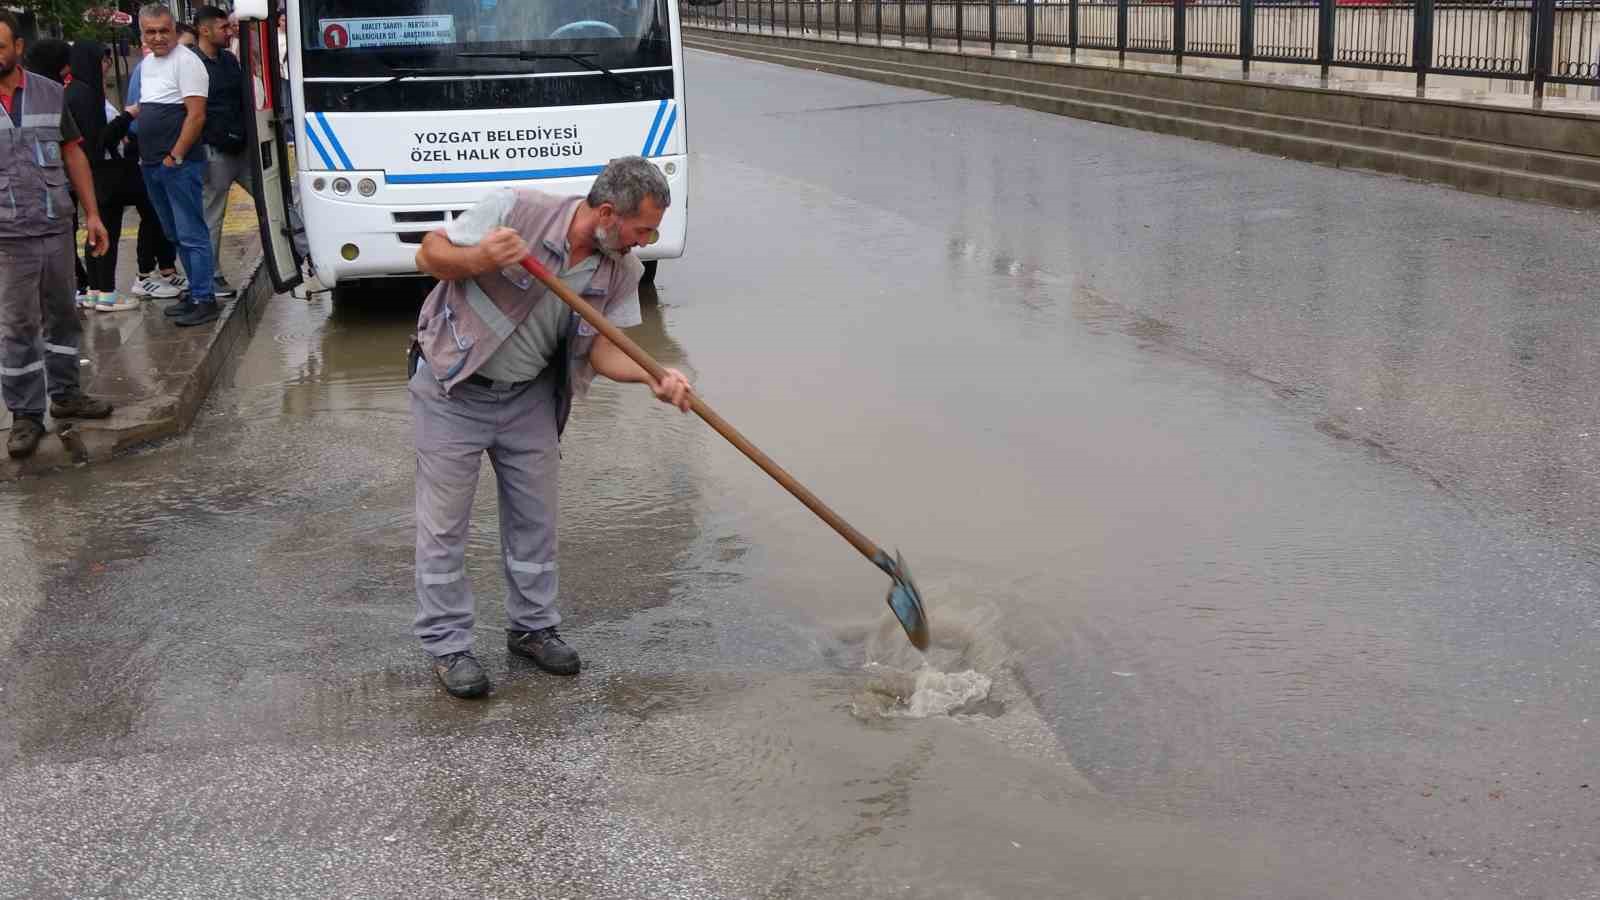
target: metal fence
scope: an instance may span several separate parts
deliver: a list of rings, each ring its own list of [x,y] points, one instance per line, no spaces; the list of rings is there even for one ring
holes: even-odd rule
[[[1006,48],[1089,50],[1168,57],[1181,64],[1185,56],[1240,60],[1246,72],[1254,61],[1316,66],[1324,76],[1334,67],[1413,72],[1421,89],[1430,73],[1532,82],[1534,94],[1543,96],[1545,83],[1600,85],[1600,0],[1044,0],[725,0],[717,6],[683,6],[684,21],[691,25],[729,30],[880,42],[887,40],[931,46],[938,42]]]

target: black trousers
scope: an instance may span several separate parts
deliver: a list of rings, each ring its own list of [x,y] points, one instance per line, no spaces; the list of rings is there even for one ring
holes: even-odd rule
[[[165,237],[156,213],[150,202],[138,164],[119,163],[95,168],[93,172],[98,206],[110,240],[109,249],[103,257],[93,257],[86,249],[84,255],[87,264],[89,289],[101,291],[115,291],[118,250],[125,210],[130,206],[136,209],[140,218],[136,250],[139,273],[149,273],[157,269],[170,270],[176,266],[176,247]]]

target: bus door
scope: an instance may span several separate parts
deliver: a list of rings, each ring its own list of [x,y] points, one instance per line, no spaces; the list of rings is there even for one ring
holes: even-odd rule
[[[293,184],[295,170],[288,152],[285,130],[293,127],[289,97],[282,95],[286,79],[279,71],[278,35],[274,20],[283,8],[279,0],[240,0],[234,5],[239,24],[239,49],[244,73],[245,106],[253,189],[266,265],[276,291],[285,292],[300,284],[305,251],[303,225],[294,207]]]

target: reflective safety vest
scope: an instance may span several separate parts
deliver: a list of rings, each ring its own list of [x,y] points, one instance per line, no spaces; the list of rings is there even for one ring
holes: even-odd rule
[[[63,161],[60,129],[64,100],[64,88],[44,77],[27,76],[17,102],[22,104],[19,126],[0,108],[0,239],[34,238],[68,232],[72,226],[74,210]]]

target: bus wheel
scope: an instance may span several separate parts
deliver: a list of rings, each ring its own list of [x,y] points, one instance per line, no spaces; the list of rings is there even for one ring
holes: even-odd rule
[[[656,277],[658,260],[650,260],[644,262],[644,271],[640,283],[644,285],[653,285]]]

